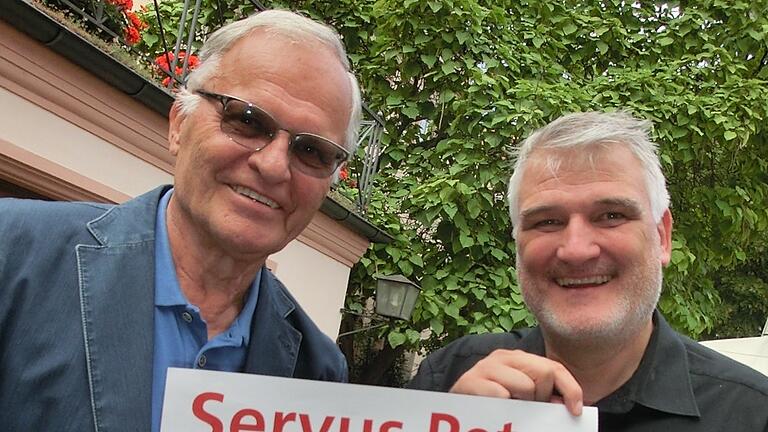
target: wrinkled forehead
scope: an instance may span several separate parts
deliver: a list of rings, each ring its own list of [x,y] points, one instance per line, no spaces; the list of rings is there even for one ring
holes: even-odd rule
[[[261,81],[271,81],[288,82],[294,93],[323,93],[326,98],[337,100],[340,103],[351,103],[351,86],[346,67],[333,48],[323,41],[313,37],[301,38],[271,29],[255,29],[232,45],[222,57],[218,79],[239,86],[257,85]]]
[[[586,147],[574,148],[543,148],[535,150],[529,154],[526,166],[525,173],[532,172],[544,172],[550,175],[554,176],[564,171],[594,171],[599,170],[604,166],[613,163],[609,160],[612,154],[611,150],[626,149],[625,147],[611,146],[597,143]]]
[[[561,149],[540,149],[530,155],[523,173],[518,200],[519,206],[525,197],[535,193],[541,189],[560,188],[567,185],[590,184],[588,183],[623,185],[624,192],[647,196],[643,201],[651,201],[648,195],[649,187],[647,177],[639,159],[628,147],[620,145],[611,145],[605,146],[597,145],[588,147]]]

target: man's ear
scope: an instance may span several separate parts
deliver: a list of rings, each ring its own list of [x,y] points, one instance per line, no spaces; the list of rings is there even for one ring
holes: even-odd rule
[[[169,114],[169,130],[168,134],[169,148],[170,153],[174,156],[177,156],[180,148],[180,137],[184,121],[186,117],[181,111],[178,100],[172,104]]]
[[[661,219],[657,225],[657,229],[659,234],[661,250],[661,262],[663,266],[667,266],[669,263],[671,258],[672,244],[672,233],[673,219],[670,210],[666,209]]]

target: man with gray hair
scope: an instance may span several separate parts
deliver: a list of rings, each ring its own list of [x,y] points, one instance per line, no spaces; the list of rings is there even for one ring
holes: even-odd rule
[[[662,288],[662,268],[669,263],[672,247],[672,218],[669,208],[669,197],[654,144],[648,138],[648,122],[638,120],[625,113],[590,113],[565,115],[532,134],[521,147],[509,185],[508,199],[517,253],[518,280],[526,304],[540,323],[536,328],[501,334],[465,336],[427,357],[409,386],[413,388],[565,404],[571,414],[579,415],[584,404],[598,407],[600,431],[768,431],[768,378],[673,331],[656,308]]]
[[[57,203],[22,200],[0,200],[0,425],[7,431],[159,431],[167,368],[174,366],[346,382],[347,364],[334,342],[320,331],[283,286],[265,267],[265,260],[299,235],[319,208],[340,167],[354,151],[361,107],[359,88],[337,33],[324,25],[287,11],[267,11],[228,25],[214,33],[200,52],[201,65],[189,76],[186,88],[180,91],[170,113],[169,149],[176,158],[174,186],[164,186],[117,206],[89,203]]]

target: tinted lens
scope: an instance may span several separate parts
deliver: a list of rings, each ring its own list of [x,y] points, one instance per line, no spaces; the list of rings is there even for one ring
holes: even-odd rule
[[[303,171],[308,174],[323,177],[331,175],[336,168],[346,159],[346,154],[342,151],[334,144],[324,138],[310,134],[298,134],[293,138],[291,151],[303,168]]]
[[[262,148],[266,142],[270,141],[276,132],[275,122],[269,115],[254,106],[239,100],[229,99],[224,108],[221,123],[221,128],[224,133],[237,142],[244,146],[254,149]]]
[[[198,90],[197,94],[217,100],[223,104],[223,110],[221,120],[221,130],[231,139],[241,145],[254,151],[259,151],[271,143],[280,128],[276,121],[266,112],[254,105],[231,96],[216,94]],[[320,136],[308,133],[301,133],[293,136],[290,144],[291,166],[306,174],[320,178],[328,177],[345,161],[349,154],[338,145]]]

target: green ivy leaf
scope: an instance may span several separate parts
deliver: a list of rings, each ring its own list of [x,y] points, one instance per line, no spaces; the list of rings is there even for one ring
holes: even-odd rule
[[[405,115],[409,118],[414,119],[418,116],[419,112],[418,108],[413,106],[409,106],[402,109],[402,113]]]
[[[386,101],[387,105],[392,106],[396,106],[401,104],[403,100],[402,97],[396,94],[391,94],[387,96]]]
[[[413,255],[409,256],[409,261],[413,264],[419,267],[423,267],[424,266],[424,262],[421,256],[419,255]]]
[[[459,236],[459,241],[462,247],[466,248],[474,245],[474,239],[465,233],[461,232]]]
[[[453,61],[449,60],[442,64],[441,67],[443,74],[448,75],[452,74],[456,69],[457,64]]]
[[[434,55],[422,54],[421,56],[420,54],[420,58],[428,67],[432,68],[435,64],[438,58]]]
[[[499,323],[504,330],[507,331],[511,331],[514,327],[514,322],[510,317],[503,315],[499,317]]]
[[[443,321],[440,319],[435,317],[430,320],[430,327],[435,334],[442,334],[444,330],[444,328]]]
[[[391,331],[387,336],[389,344],[392,348],[396,348],[406,342],[406,335],[397,331]]]
[[[446,315],[455,319],[457,319],[460,317],[459,313],[459,309],[454,305],[448,305],[445,310]]]

